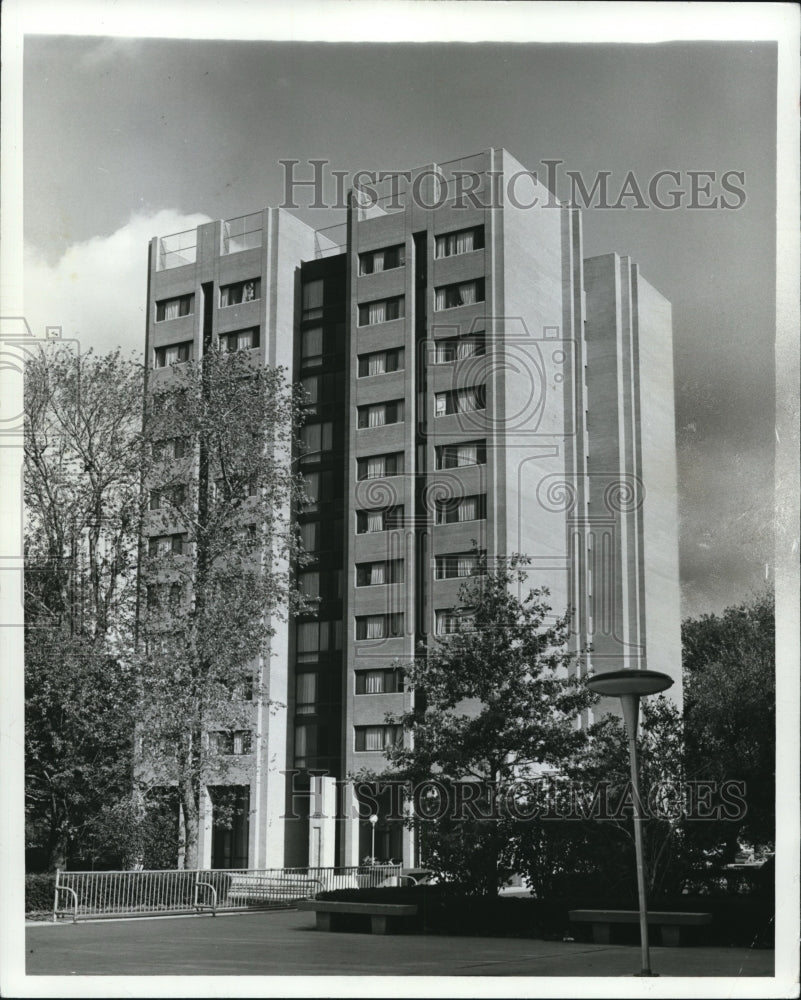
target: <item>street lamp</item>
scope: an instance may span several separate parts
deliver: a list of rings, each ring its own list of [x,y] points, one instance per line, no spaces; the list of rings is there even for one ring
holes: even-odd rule
[[[667,675],[657,671],[641,669],[625,669],[601,673],[586,679],[589,690],[604,696],[620,698],[628,739],[632,787],[634,802],[634,825],[642,957],[642,968],[639,976],[651,976],[648,936],[646,881],[642,823],[643,819],[640,795],[638,763],[636,740],[639,720],[639,697],[660,693],[670,687],[674,681]]]
[[[378,815],[374,813],[370,815],[369,820],[372,828],[371,833],[371,857],[375,863],[375,837],[376,825],[378,821]]]

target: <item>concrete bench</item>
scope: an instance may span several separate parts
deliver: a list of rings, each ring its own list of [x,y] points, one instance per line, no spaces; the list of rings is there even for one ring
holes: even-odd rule
[[[226,894],[228,899],[239,899],[260,902],[293,902],[306,899],[324,888],[318,879],[302,876],[273,876],[250,873],[239,873],[231,876],[231,881]]]
[[[607,944],[611,943],[611,924],[638,924],[640,917],[638,910],[600,910],[588,909],[568,911],[571,922],[588,922],[592,924],[593,939],[594,943]],[[678,947],[681,940],[681,928],[688,926],[698,926],[710,924],[712,917],[711,913],[649,911],[647,915],[648,924],[658,926],[660,930],[662,946]]]
[[[382,903],[327,900],[304,900],[297,905],[299,909],[312,910],[316,912],[316,926],[318,930],[334,930],[341,922],[337,919],[344,915],[365,915],[370,917],[371,932],[375,934],[386,934],[396,927],[396,921],[400,919],[417,917],[419,907],[415,904],[388,904]]]

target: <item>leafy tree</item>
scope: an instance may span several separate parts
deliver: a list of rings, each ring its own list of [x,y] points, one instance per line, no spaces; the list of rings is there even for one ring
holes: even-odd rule
[[[413,746],[396,745],[386,751],[394,776],[408,780],[414,788],[426,788],[450,804],[447,810],[421,799],[416,802],[416,816],[437,815],[436,820],[422,822],[423,858],[445,876],[465,881],[484,894],[497,892],[513,872],[514,842],[518,832],[514,817],[503,805],[521,779],[540,773],[544,767],[558,765],[580,747],[585,737],[576,724],[577,717],[594,699],[570,670],[572,657],[567,651],[568,617],[551,618],[546,589],[525,589],[527,557],[515,556],[491,572],[482,564],[479,574],[464,582],[458,598],[465,611],[452,634],[437,639],[427,651],[404,669],[415,694],[415,707],[398,720],[413,737]]]
[[[148,392],[145,434],[154,463],[148,478],[150,509],[147,514],[140,607],[141,698],[140,711],[141,763],[138,774],[142,787],[177,784],[185,828],[186,865],[196,867],[202,786],[225,783],[231,760],[229,742],[242,739],[241,750],[257,749],[255,701],[269,702],[269,689],[259,677],[277,622],[300,604],[290,581],[289,566],[298,544],[289,520],[290,508],[305,501],[301,479],[292,470],[290,459],[294,430],[300,419],[299,407],[280,369],[252,365],[246,352],[231,354],[212,349],[199,361],[174,366],[170,373],[155,373]]]
[[[119,800],[129,793],[131,777],[131,737],[135,690],[130,655],[130,629],[134,616],[139,503],[139,438],[141,426],[142,367],[117,352],[103,357],[74,354],[62,348],[33,354],[26,367],[25,418],[25,581],[26,807],[27,847],[48,867],[64,866],[87,853],[101,803]]]
[[[744,781],[747,810],[740,821],[714,825],[698,825],[694,833],[706,848],[719,850],[723,860],[733,861],[740,837],[759,847],[772,847],[775,837],[775,649],[774,596],[769,590],[738,606],[727,608],[722,615],[707,615],[683,622],[682,631],[685,677],[685,722],[687,745],[687,772],[691,778],[713,782]]]

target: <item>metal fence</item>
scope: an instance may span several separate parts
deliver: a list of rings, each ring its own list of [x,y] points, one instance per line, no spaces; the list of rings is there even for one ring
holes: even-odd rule
[[[343,888],[366,888],[399,883],[402,878],[400,865],[381,865],[372,867],[332,868],[253,869],[71,872],[58,870],[56,877],[53,919],[70,916],[71,920],[210,912],[293,907],[299,900],[313,897],[319,892]]]

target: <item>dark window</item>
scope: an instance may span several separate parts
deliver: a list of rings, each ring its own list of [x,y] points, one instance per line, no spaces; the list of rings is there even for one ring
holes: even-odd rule
[[[379,752],[402,741],[402,727],[393,725],[381,725],[377,726],[354,726],[355,736],[354,750],[358,752]]]
[[[373,670],[355,671],[355,694],[373,694],[396,693],[404,691],[403,673],[397,669],[379,670]]]
[[[359,305],[359,325],[379,324],[404,317],[405,313],[405,302],[403,296],[377,301]]]
[[[442,235],[436,237],[435,256],[440,258],[465,253],[484,248],[484,226],[479,226]]]
[[[441,310],[453,308],[460,306],[473,304],[484,301],[485,295],[485,283],[483,278],[438,287],[435,291],[435,310]]]
[[[322,278],[313,281],[305,283],[302,289],[302,320],[319,319],[323,314],[324,283]]]
[[[246,350],[258,347],[260,342],[259,327],[224,334],[220,336],[220,344],[221,348],[229,352],[235,352],[241,350]]]
[[[363,253],[359,255],[360,275],[373,274],[405,265],[405,248],[403,244],[378,250]]]
[[[402,422],[404,418],[404,400],[395,400],[358,407],[358,428],[376,427]]]
[[[395,507],[375,510],[363,510],[357,511],[357,533],[361,534],[385,531],[403,527],[404,508],[402,504]]]
[[[404,366],[404,348],[396,348],[385,351],[375,352],[369,354],[361,355],[358,360],[358,374],[360,378],[403,370]]]
[[[434,364],[451,363],[466,358],[485,355],[486,351],[485,333],[482,332],[463,337],[436,341],[434,352]]]
[[[156,321],[160,322],[192,314],[194,305],[194,294],[190,294],[182,296],[163,300],[156,303]]]
[[[155,367],[160,368],[169,366],[173,364],[185,362],[190,360],[192,356],[192,350],[193,344],[191,340],[158,348],[155,349]]]
[[[486,463],[486,444],[485,440],[481,440],[441,446],[436,449],[437,469],[447,469]]]
[[[486,493],[462,498],[436,501],[436,524],[442,524],[476,520],[486,518]]]
[[[260,278],[255,278],[227,285],[220,288],[220,307],[222,308],[260,299]]]
[[[356,618],[356,640],[376,639],[401,636],[403,632],[403,613],[392,613],[390,614],[361,616]]]
[[[400,583],[404,581],[404,561],[399,559],[356,564],[356,583],[357,587],[377,586]]]
[[[392,453],[394,454],[372,456],[357,460],[357,475],[359,480],[371,479],[404,474],[404,452]]]

